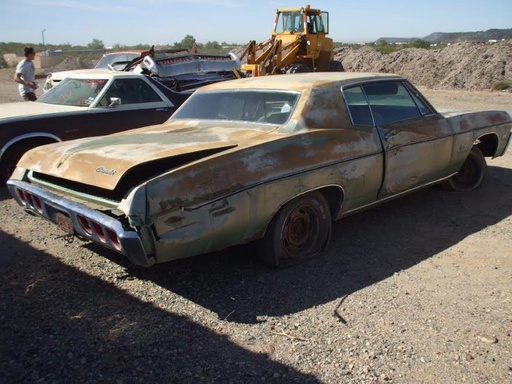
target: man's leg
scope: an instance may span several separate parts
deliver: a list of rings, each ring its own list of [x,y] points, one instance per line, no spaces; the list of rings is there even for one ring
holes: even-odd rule
[[[26,93],[23,97],[24,101],[36,101],[37,99],[36,95],[34,94],[36,93],[29,92],[31,93]]]

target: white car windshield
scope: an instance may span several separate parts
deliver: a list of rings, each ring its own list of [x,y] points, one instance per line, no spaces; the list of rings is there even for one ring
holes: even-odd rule
[[[108,68],[110,65],[116,68],[118,67],[122,69],[126,66],[127,62],[128,63],[141,55],[138,53],[122,52],[124,53],[112,53],[103,55],[102,57],[98,62],[95,67],[96,69],[101,68]]]
[[[87,107],[93,103],[96,98],[108,81],[108,79],[79,79],[67,77],[60,82],[48,92],[41,96],[37,101],[42,103],[83,107]]]
[[[286,123],[291,115],[299,97],[300,93],[287,91],[272,91],[242,90],[240,91],[221,91],[201,92],[193,94],[178,110],[172,117],[172,119],[194,119],[227,120],[251,122],[260,122],[272,124],[282,124]]]

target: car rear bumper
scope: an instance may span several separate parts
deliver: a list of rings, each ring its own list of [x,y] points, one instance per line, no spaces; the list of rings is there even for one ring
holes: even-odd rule
[[[147,255],[139,235],[135,230],[127,230],[118,219],[96,210],[90,208],[81,203],[73,202],[32,184],[17,180],[10,180],[6,183],[10,193],[20,206],[31,213],[49,220],[61,228],[64,232],[82,237],[102,246],[124,255],[134,264],[145,267],[153,265],[155,261],[154,257]]]

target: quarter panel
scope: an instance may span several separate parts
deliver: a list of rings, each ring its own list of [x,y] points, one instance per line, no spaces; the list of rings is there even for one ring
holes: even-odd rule
[[[274,215],[285,203],[306,192],[328,186],[336,186],[344,190],[346,198],[343,202],[340,213],[375,202],[382,181],[383,161],[380,142],[372,126],[360,130],[352,129],[318,130],[310,133],[299,134],[241,150],[234,150],[168,173],[148,182],[148,223],[153,223],[157,239],[157,254],[173,259],[195,254],[214,251],[236,244],[250,241],[261,236]]]

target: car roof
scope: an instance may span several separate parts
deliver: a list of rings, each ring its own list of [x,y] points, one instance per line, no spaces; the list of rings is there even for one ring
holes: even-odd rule
[[[345,86],[375,80],[390,80],[403,79],[403,77],[394,74],[380,73],[348,72],[318,72],[314,73],[306,73],[279,75],[272,75],[266,76],[245,78],[216,83],[202,88],[202,90],[215,90],[239,88],[244,89],[260,88],[267,89],[278,89],[295,90],[299,91],[315,87],[329,85],[336,85]]]
[[[109,79],[113,77],[117,78],[132,77],[144,77],[146,76],[135,72],[113,71],[106,69],[92,69],[88,71],[80,71],[79,73],[75,73],[71,71],[68,76],[69,78],[84,79],[94,78],[95,79]]]
[[[140,56],[142,52],[147,52],[147,50],[142,50],[138,51],[127,51],[109,52],[102,55],[107,57],[111,56],[127,54],[135,54]]]

